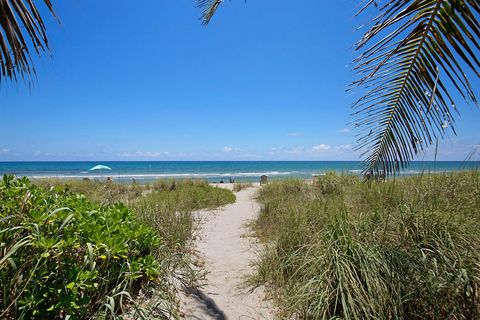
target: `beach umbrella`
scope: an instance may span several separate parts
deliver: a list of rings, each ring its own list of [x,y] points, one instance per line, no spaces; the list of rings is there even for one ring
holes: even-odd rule
[[[109,167],[104,165],[97,165],[93,167],[88,170],[89,171],[98,171],[96,170],[100,171],[100,175],[102,171],[103,170],[111,170],[109,171],[113,170]]]
[[[104,165],[99,165],[95,166],[88,170],[88,171],[103,170],[113,170],[109,167]]]

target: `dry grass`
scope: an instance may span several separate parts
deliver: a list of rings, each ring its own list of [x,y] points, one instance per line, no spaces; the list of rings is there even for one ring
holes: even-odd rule
[[[239,191],[246,189],[254,187],[252,183],[235,183],[233,187],[233,191],[236,192],[241,192]]]

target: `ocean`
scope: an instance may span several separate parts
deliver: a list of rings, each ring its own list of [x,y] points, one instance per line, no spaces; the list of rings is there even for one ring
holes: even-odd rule
[[[182,178],[189,178],[206,179],[210,182],[218,182],[223,181],[228,182],[230,178],[240,181],[258,181],[261,175],[267,175],[270,179],[293,178],[309,179],[315,174],[323,174],[327,172],[334,172],[348,174],[361,174],[363,163],[355,161],[226,161],[140,161],[133,162],[99,161],[90,161],[88,162],[0,162],[0,175],[11,174],[37,179],[43,178],[104,179],[108,177],[120,182],[128,182],[134,179],[138,182],[150,182],[157,179]],[[448,172],[478,168],[479,162],[449,161],[424,161],[420,162],[414,162],[400,174],[405,175],[419,174],[423,172]],[[113,170],[87,171],[98,164],[105,165]]]

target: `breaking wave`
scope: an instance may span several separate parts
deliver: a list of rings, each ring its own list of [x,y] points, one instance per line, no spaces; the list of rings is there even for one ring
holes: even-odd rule
[[[293,172],[289,171],[269,171],[265,172],[243,172],[221,173],[151,173],[143,174],[141,173],[117,174],[113,172],[106,172],[103,174],[87,174],[83,173],[75,174],[42,174],[26,175],[29,177],[35,179],[55,178],[64,179],[87,178],[103,178],[108,176],[120,179],[144,179],[167,178],[214,178],[233,177],[231,178],[240,177],[259,177],[263,175],[272,176],[285,176],[292,175]]]

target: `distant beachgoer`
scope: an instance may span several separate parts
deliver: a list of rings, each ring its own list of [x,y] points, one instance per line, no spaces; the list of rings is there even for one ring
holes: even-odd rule
[[[112,182],[112,178],[111,177],[107,177],[107,182]]]

